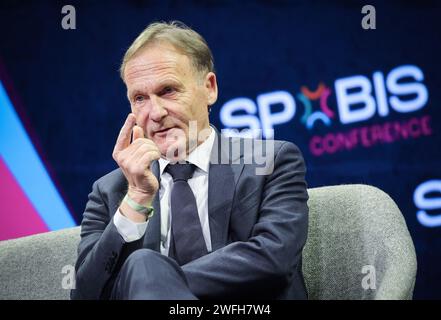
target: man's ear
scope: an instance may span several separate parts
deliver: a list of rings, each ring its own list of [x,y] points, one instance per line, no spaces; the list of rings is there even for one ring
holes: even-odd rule
[[[207,91],[207,102],[209,106],[213,105],[217,100],[218,94],[218,89],[216,75],[212,72],[210,72],[206,75],[205,80],[205,88]]]

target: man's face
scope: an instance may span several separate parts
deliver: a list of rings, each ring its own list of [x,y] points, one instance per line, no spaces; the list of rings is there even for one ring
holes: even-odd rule
[[[175,49],[171,44],[161,42],[152,44],[138,52],[132,59],[127,62],[124,72],[124,78],[127,88],[127,92],[132,111],[136,115],[137,125],[143,128],[145,136],[155,142],[164,157],[167,153],[168,148],[178,143],[188,146],[189,130],[189,121],[196,121],[198,132],[209,127],[208,111],[207,107],[215,102],[217,98],[217,87],[215,73],[209,72],[205,77],[197,73],[189,58]],[[174,139],[170,139],[171,136],[181,136],[179,142]]]

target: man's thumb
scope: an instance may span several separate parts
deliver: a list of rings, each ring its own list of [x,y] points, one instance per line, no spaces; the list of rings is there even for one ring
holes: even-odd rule
[[[139,138],[144,138],[144,136],[143,129],[139,126],[135,125],[133,128],[133,141],[134,141]]]

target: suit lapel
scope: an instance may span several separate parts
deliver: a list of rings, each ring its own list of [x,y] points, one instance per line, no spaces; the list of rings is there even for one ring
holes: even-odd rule
[[[243,164],[234,164],[236,159],[232,159],[229,152],[231,143],[231,140],[221,135],[216,131],[216,137],[211,154],[210,161],[208,195],[208,205],[209,223],[212,247],[213,252],[227,244],[228,238],[228,228],[234,197],[236,184],[243,168]]]
[[[144,247],[160,252],[160,218],[161,214],[160,207],[159,190],[155,196],[154,201],[153,199],[152,205],[154,209],[154,214],[152,218],[150,218],[148,224],[144,240]],[[158,161],[154,161],[151,166],[151,170],[158,180],[160,185],[159,165]]]

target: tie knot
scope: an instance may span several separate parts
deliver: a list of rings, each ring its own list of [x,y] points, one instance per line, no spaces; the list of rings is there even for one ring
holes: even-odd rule
[[[166,170],[172,177],[174,182],[179,181],[177,180],[182,180],[186,181],[191,178],[193,174],[195,169],[195,165],[189,163],[181,164],[178,163],[173,165],[169,164],[167,165]]]

